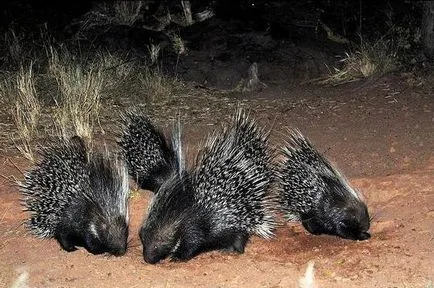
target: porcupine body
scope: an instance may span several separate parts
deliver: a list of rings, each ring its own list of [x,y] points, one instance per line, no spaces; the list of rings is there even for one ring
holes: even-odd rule
[[[117,256],[126,253],[128,233],[128,175],[126,166],[122,160],[108,154],[88,153],[82,138],[75,136],[68,140],[62,140],[46,148],[42,152],[41,158],[32,169],[25,173],[25,178],[19,184],[22,195],[22,202],[26,211],[30,212],[30,217],[26,222],[27,228],[36,236],[40,238],[55,238],[65,251],[76,251],[78,246],[83,247],[93,254],[109,253]]]
[[[288,219],[298,219],[311,234],[329,234],[353,240],[364,240],[370,238],[368,231],[370,226],[370,219],[366,205],[357,191],[353,189],[344,177],[322,154],[318,152],[309,140],[298,130],[290,130],[288,141],[282,151],[283,158],[278,172],[279,192],[282,210]]]
[[[130,109],[122,116],[122,134],[118,142],[128,166],[128,170],[131,177],[136,181],[140,188],[155,192],[170,175],[177,170],[178,165],[176,155],[178,147],[174,146],[177,143],[171,143],[167,141],[163,132],[141,109]]]
[[[210,135],[200,151],[192,170],[173,174],[171,178],[162,185],[151,204],[147,218],[144,222],[140,232],[143,248],[144,261],[154,264],[170,256],[173,260],[187,261],[202,252],[213,250],[225,250],[243,253],[249,237],[254,234],[267,238],[272,237],[275,221],[273,208],[275,199],[268,190],[271,180],[270,155],[267,151],[267,135],[257,127],[255,122],[242,111],[238,111],[230,127],[222,131]]]

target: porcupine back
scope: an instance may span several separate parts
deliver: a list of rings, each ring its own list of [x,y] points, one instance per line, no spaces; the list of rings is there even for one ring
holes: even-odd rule
[[[263,173],[265,176],[270,178],[270,184],[274,174],[272,170],[273,166],[271,165],[274,155],[274,151],[272,151],[268,141],[269,133],[259,126],[254,118],[250,116],[246,109],[238,108],[232,120],[232,129],[226,132],[226,134],[231,134],[234,139],[234,145],[244,150],[245,157],[246,157],[255,163],[255,166],[259,169],[258,173]]]
[[[346,238],[363,240],[370,237],[368,231],[370,221],[366,205],[358,192],[350,186],[345,178],[322,154],[318,152],[307,138],[303,136],[298,129],[289,131],[289,140],[282,149],[283,160],[278,171],[280,202],[287,219],[300,219],[308,231],[315,234],[331,234]]]
[[[177,163],[176,152],[177,147],[167,141],[163,132],[142,109],[135,108],[127,111],[122,116],[122,134],[118,143],[122,151],[127,163],[129,173],[142,189],[146,189],[152,191],[158,190],[158,188],[170,174],[176,170],[179,163]]]
[[[267,238],[272,237],[275,224],[273,210],[274,200],[269,190],[272,180],[270,163],[271,157],[267,144],[268,136],[256,123],[243,109],[238,109],[232,120],[231,126],[220,133],[215,133],[209,136],[200,154],[192,177],[198,203],[204,210],[208,212],[211,220],[217,230],[231,228],[238,229]]]
[[[76,198],[80,194],[90,190],[87,168],[88,155],[81,139],[75,138],[50,145],[41,151],[41,155],[40,159],[32,169],[25,173],[24,177],[24,181],[18,183],[23,196],[22,201],[26,211],[31,212],[30,219],[25,224],[30,231],[36,236],[42,238],[48,238],[53,237],[62,214],[65,207],[69,205],[72,199]]]
[[[271,237],[275,222],[272,214],[274,197],[269,194],[267,190],[270,180],[265,173],[258,173],[268,165],[259,168],[261,161],[255,161],[247,152],[250,144],[259,139],[267,139],[252,133],[238,134],[244,130],[240,126],[240,121],[234,120],[230,128],[211,134],[202,146],[192,170],[171,178],[161,186],[153,201],[147,218],[144,222],[140,234],[144,248],[143,252],[145,261],[149,263],[156,263],[170,255],[174,259],[187,261],[201,252],[217,249],[226,249],[242,253],[250,234],[255,233],[264,237]],[[251,137],[250,141],[245,141],[245,147],[239,137]]]
[[[41,160],[25,176],[25,180],[19,184],[23,195],[23,204],[31,214],[26,226],[37,236],[43,238],[54,237],[66,251],[75,251],[77,246],[84,246],[90,253],[97,254],[108,252],[115,255],[121,255],[125,253],[128,234],[128,211],[127,202],[129,189],[127,169],[122,160],[109,154],[88,153],[82,139],[76,136],[69,140],[60,140],[43,150]]]

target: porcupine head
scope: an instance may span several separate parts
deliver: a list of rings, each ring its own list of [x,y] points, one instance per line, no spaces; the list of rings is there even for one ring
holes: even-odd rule
[[[365,240],[370,238],[369,230],[370,226],[370,219],[366,205],[358,192],[352,188],[342,174],[322,155],[312,145],[299,131],[291,131],[291,140],[288,147],[284,149],[286,160],[284,171],[280,176],[286,195],[284,201],[289,201],[289,210],[296,211],[304,227],[312,234],[328,234],[354,240]]]
[[[324,190],[322,192],[319,198],[317,199],[318,203],[311,211],[301,216],[303,225],[307,230],[313,234],[327,234],[336,235],[343,238],[355,240],[365,240],[370,238],[369,230],[370,224],[370,220],[366,204],[362,201],[352,187],[349,186],[344,179],[339,176],[323,174],[317,176]]]
[[[187,261],[203,252],[217,249],[221,249],[243,253],[247,239],[235,231],[228,230],[215,235],[215,228],[212,224],[212,217],[207,210],[197,205],[192,192],[191,182],[187,176],[183,176],[181,180],[176,176],[167,181],[159,190],[150,206],[148,217],[145,221],[140,231],[140,237],[143,247],[143,256],[146,263],[155,264],[169,257],[173,261]]]
[[[152,264],[157,263],[170,256],[174,260],[187,260],[193,257],[198,251],[203,241],[203,229],[210,226],[206,222],[207,217],[202,217],[199,209],[195,209],[195,202],[191,178],[185,168],[184,158],[181,140],[181,126],[179,117],[172,136],[172,144],[174,148],[177,166],[177,171],[173,171],[165,180],[156,193],[149,206],[148,214],[140,230],[139,234],[143,247],[143,255],[145,262]]]
[[[180,176],[175,172],[160,188],[158,192],[154,197],[149,207],[148,215],[143,224],[139,234],[143,247],[143,255],[145,262],[152,264],[157,263],[171,255],[173,259],[185,257],[177,257],[177,252],[181,242],[185,240],[186,235],[194,235],[196,231],[201,230],[195,228],[200,222],[198,215],[194,213],[194,209],[192,207],[194,202],[191,190],[190,182],[187,176]]]
[[[128,230],[128,214],[127,201],[129,189],[128,188],[128,178],[126,166],[121,159],[110,159],[108,155],[98,155],[91,156],[89,163],[89,175],[90,191],[84,193],[85,197],[78,197],[72,200],[71,205],[66,208],[62,221],[58,224],[55,236],[65,250],[70,251],[76,250],[75,246],[82,246],[87,249],[90,253],[95,254],[107,253],[117,256],[125,254],[127,246]]]

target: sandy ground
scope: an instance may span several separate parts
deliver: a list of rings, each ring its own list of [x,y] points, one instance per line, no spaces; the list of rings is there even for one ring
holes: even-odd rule
[[[134,196],[130,203],[131,222],[129,250],[124,257],[93,256],[82,249],[68,254],[53,240],[40,240],[28,235],[20,223],[26,216],[21,210],[17,188],[4,179],[0,183],[0,287],[10,287],[19,275],[26,276],[29,287],[295,287],[308,262],[314,260],[317,287],[434,287],[434,101],[432,80],[426,79],[423,85],[415,87],[406,82],[407,78],[400,76],[389,76],[380,79],[332,88],[309,85],[294,87],[270,87],[260,92],[246,95],[233,95],[230,101],[241,100],[250,107],[260,122],[273,128],[273,144],[280,145],[285,136],[285,127],[299,127],[344,173],[355,187],[364,195],[373,219],[371,225],[372,238],[361,242],[346,240],[331,236],[312,236],[296,223],[290,223],[277,229],[275,239],[269,240],[252,237],[243,255],[226,254],[216,251],[203,254],[186,263],[165,262],[157,265],[145,264],[142,258],[138,230],[151,194],[145,191]],[[189,150],[194,152],[198,142],[221,119],[218,113],[210,113],[208,117],[185,124],[186,137]],[[21,177],[19,170],[28,168],[29,163],[21,158],[13,155],[1,155],[0,174],[5,177]],[[233,109],[227,103],[227,98],[220,101],[220,111],[229,116]],[[195,105],[207,106],[206,101]]]

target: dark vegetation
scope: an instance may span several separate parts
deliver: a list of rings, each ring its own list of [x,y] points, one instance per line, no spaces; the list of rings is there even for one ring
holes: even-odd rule
[[[189,2],[191,7],[191,20],[186,15],[182,1],[135,1],[141,5],[123,21],[118,21],[116,15],[122,13],[114,8],[115,2],[61,2],[51,3],[40,1],[2,1],[2,19],[1,68],[13,69],[17,61],[34,59],[37,54],[43,52],[43,42],[49,37],[56,43],[67,46],[78,57],[90,57],[97,49],[127,55],[130,60],[154,63],[150,58],[150,45],[159,46],[158,65],[170,74],[203,86],[230,89],[236,87],[242,79],[249,77],[248,73],[250,65],[257,63],[261,80],[267,83],[304,81],[323,76],[333,67],[342,68],[343,62],[335,63],[345,58],[345,53],[365,52],[367,43],[380,53],[385,53],[394,58],[394,65],[408,70],[428,65],[427,56],[422,53],[421,22],[424,7],[422,3],[415,1],[285,1],[245,0],[231,1],[225,0],[205,1],[193,0]],[[21,49],[27,58],[10,56],[11,41],[15,37],[21,39]],[[211,13],[216,15],[207,19],[204,15]],[[337,54],[343,58],[337,59]]]

